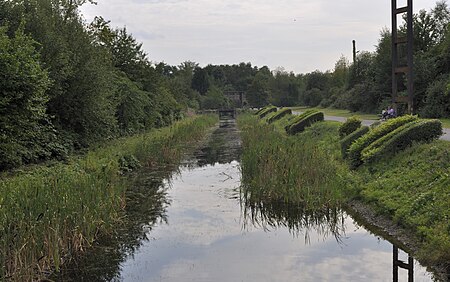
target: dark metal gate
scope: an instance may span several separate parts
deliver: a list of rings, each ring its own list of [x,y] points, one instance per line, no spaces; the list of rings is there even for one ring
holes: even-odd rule
[[[397,0],[392,0],[392,95],[393,101],[396,107],[400,104],[408,104],[408,113],[413,114],[414,110],[414,87],[413,56],[413,0],[407,0],[407,6],[398,8],[397,5]],[[398,27],[398,21],[397,16],[407,13],[407,32],[406,36],[399,36]],[[407,96],[398,96],[399,82],[401,75],[406,75],[407,85]],[[399,55],[399,47],[402,43],[407,45],[407,60],[406,65],[401,65]]]

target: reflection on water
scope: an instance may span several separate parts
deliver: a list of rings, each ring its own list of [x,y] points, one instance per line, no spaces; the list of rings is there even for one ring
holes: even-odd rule
[[[359,225],[347,214],[339,209],[324,209],[313,213],[305,211],[302,207],[288,206],[278,203],[263,204],[247,203],[240,196],[240,172],[238,158],[239,137],[233,123],[228,121],[212,135],[208,146],[198,151],[196,164],[190,160],[174,174],[169,173],[171,169],[157,172],[143,171],[131,186],[127,195],[127,208],[123,226],[110,238],[101,242],[84,257],[79,259],[53,280],[64,281],[389,281],[393,280],[392,244],[379,237],[373,235]],[[419,264],[415,263],[414,281],[431,281],[431,275]],[[407,272],[399,271],[399,281],[407,281]]]
[[[310,243],[310,237],[309,235],[311,231],[322,236],[325,239],[330,236],[334,237],[339,244],[345,235],[345,213],[338,207],[333,208],[325,207],[319,210],[308,210],[300,205],[287,204],[283,202],[255,203],[248,202],[244,197],[241,197],[241,207],[244,219],[243,224],[245,229],[250,224],[268,230],[276,228],[287,228],[295,237],[303,234],[306,243]]]

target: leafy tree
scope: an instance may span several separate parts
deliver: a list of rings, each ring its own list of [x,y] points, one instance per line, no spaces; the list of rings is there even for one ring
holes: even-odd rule
[[[50,84],[48,75],[39,62],[39,56],[34,47],[37,43],[23,33],[23,28],[18,29],[11,39],[6,33],[7,28],[3,25],[0,29],[0,78],[0,121],[0,169],[10,168],[22,164],[49,158],[60,153],[53,127],[50,124],[45,110],[48,99],[46,92]]]
[[[255,75],[247,92],[247,100],[250,106],[255,107],[262,107],[268,104],[270,99],[269,87],[269,83],[273,78],[272,74],[269,69],[269,68],[265,66],[260,69]]]
[[[196,67],[194,71],[194,72],[191,84],[192,89],[198,91],[201,95],[205,95],[207,92],[210,86],[208,74],[206,70],[200,67]]]

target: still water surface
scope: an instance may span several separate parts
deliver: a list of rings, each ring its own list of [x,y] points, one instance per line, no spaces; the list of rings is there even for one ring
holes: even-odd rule
[[[240,144],[235,129],[232,124],[217,130],[213,135],[210,145],[200,150],[196,158],[189,158],[176,173],[163,175],[153,172],[143,172],[130,192],[127,211],[129,224],[123,230],[119,230],[117,238],[102,243],[64,275],[61,279],[76,281],[372,281],[393,281],[393,247],[391,243],[371,233],[359,225],[347,214],[340,210],[332,210],[320,215],[305,215],[289,208],[273,206],[260,209],[247,209],[240,196],[240,171],[236,146]],[[432,275],[418,263],[414,262],[414,281],[432,281]],[[407,281],[408,271],[400,269],[398,281]],[[407,255],[401,252],[400,258],[407,262]],[[231,138],[222,138],[228,134],[232,134]]]

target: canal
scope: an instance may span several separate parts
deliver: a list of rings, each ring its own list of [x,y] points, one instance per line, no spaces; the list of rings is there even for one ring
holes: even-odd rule
[[[223,121],[205,143],[192,154],[176,169],[143,170],[131,182],[127,198],[126,214],[122,228],[113,236],[99,242],[94,248],[71,264],[54,280],[75,281],[408,281],[408,272],[412,275],[415,281],[433,281],[433,275],[417,262],[413,261],[413,272],[399,268],[396,276],[393,258],[393,245],[383,238],[368,231],[348,214],[340,209],[330,209],[318,214],[308,214],[295,208],[281,205],[261,206],[248,205],[240,194],[240,169],[239,164],[240,142],[239,135],[233,120]],[[408,263],[408,255],[400,250],[398,259]]]

